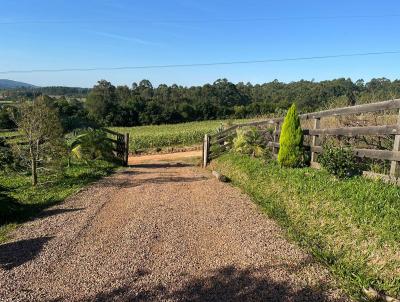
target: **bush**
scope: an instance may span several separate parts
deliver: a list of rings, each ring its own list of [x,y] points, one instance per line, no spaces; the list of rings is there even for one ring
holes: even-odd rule
[[[210,148],[210,153],[211,153],[213,157],[217,157],[221,155],[223,152],[223,145],[217,144],[212,144]]]
[[[305,161],[304,154],[303,139],[303,133],[300,124],[300,120],[296,108],[295,104],[293,104],[288,111],[283,124],[281,133],[280,138],[280,147],[278,155],[278,161],[281,166],[288,167],[300,167],[304,165]]]
[[[325,145],[322,154],[318,158],[319,163],[331,174],[341,179],[350,177],[361,173],[361,165],[351,148],[337,147],[330,145]]]
[[[233,151],[237,153],[242,154],[250,155],[254,157],[268,157],[269,153],[266,147],[266,145],[262,136],[259,132],[255,127],[245,127],[237,129],[237,136],[233,140]]]
[[[74,157],[78,159],[81,159],[87,162],[91,160],[102,159],[113,162],[117,160],[116,159],[113,153],[113,146],[111,142],[107,139],[107,135],[104,131],[100,130],[86,130],[81,134],[74,138],[72,142],[70,143],[71,147],[71,152]]]
[[[0,138],[0,171],[3,170],[7,169],[7,168],[12,166],[14,162],[14,159],[12,151],[10,146],[9,146],[4,138]]]

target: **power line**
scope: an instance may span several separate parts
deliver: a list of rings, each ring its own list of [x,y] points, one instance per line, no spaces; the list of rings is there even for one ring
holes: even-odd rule
[[[298,20],[314,20],[347,19],[365,19],[388,18],[395,18],[400,17],[400,14],[385,14],[381,15],[348,15],[326,16],[293,16],[271,17],[236,18],[218,19],[194,19],[162,20],[118,19],[78,19],[74,20],[70,19],[62,20],[58,19],[50,20],[22,20],[0,21],[0,25],[29,24],[69,24],[78,23],[82,24],[99,23],[141,23],[162,24],[169,23],[173,24],[182,23],[234,23],[257,22],[275,21]]]
[[[279,62],[296,61],[316,60],[340,58],[351,57],[356,57],[371,56],[395,54],[400,54],[400,51],[383,51],[381,52],[369,52],[361,53],[343,54],[319,56],[301,57],[288,58],[270,59],[239,61],[220,62],[202,63],[180,64],[154,65],[132,66],[108,67],[77,68],[48,69],[15,70],[0,71],[0,74],[10,74],[33,73],[45,73],[68,72],[80,72],[97,71],[120,70],[154,69],[174,68],[195,67],[215,66],[248,64],[267,63]]]

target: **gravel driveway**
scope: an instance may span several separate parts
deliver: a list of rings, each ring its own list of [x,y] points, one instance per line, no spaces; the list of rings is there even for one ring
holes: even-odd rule
[[[154,162],[137,165],[104,179],[82,191],[58,206],[50,208],[34,221],[25,224],[14,232],[13,241],[0,245],[0,301],[346,301],[340,291],[335,289],[326,270],[313,262],[310,256],[285,239],[279,227],[260,212],[248,197],[232,186],[219,182],[203,169],[185,164]]]

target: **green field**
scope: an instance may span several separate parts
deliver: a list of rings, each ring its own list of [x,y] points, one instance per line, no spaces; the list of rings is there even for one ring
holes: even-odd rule
[[[0,134],[0,138],[4,138],[6,139],[10,137],[12,137],[20,134],[19,133],[18,131],[1,131]]]
[[[122,133],[129,133],[130,137],[130,152],[134,153],[144,151],[161,149],[169,147],[187,147],[201,144],[205,134],[215,133],[221,125],[227,127],[232,124],[243,123],[251,121],[256,119],[239,119],[235,120],[221,120],[203,121],[177,124],[157,125],[130,127],[109,127],[109,129]],[[18,132],[0,132],[0,137],[5,137],[18,134]]]
[[[168,147],[179,147],[196,145],[201,143],[206,133],[215,133],[218,127],[222,124],[239,123],[247,122],[251,120],[216,120],[212,121],[205,121],[185,123],[179,124],[159,125],[132,127],[113,127],[109,129],[122,133],[130,133],[130,151],[133,152]]]
[[[234,184],[240,187],[258,203],[268,216],[273,217],[287,230],[288,234],[329,268],[348,292],[357,299],[361,299],[361,289],[371,287],[395,297],[400,295],[400,259],[399,255],[400,245],[400,187],[358,177],[346,180],[337,180],[326,172],[309,168],[299,169],[280,168],[276,161],[267,163],[261,160],[231,153],[224,155],[212,162],[212,167],[230,178]]]
[[[0,101],[0,106],[4,105],[8,105],[14,103],[11,101]]]

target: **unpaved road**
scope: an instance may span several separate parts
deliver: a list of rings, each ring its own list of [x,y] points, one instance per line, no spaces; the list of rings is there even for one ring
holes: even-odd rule
[[[156,161],[172,161],[181,160],[189,158],[200,157],[203,151],[199,150],[194,150],[192,151],[181,152],[162,154],[154,154],[148,155],[130,156],[129,159],[129,163],[130,165],[134,165],[140,163],[151,161],[153,162]]]
[[[232,186],[219,182],[202,169],[184,164],[153,162],[137,165],[104,179],[82,191],[58,206],[49,209],[39,218],[22,226],[14,232],[12,241],[0,246],[0,301],[341,301],[345,300],[339,290],[333,289],[328,273],[299,248],[285,239],[279,227],[260,212],[248,197]]]

